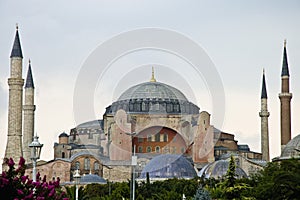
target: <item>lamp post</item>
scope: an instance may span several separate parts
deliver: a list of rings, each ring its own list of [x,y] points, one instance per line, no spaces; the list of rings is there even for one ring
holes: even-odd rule
[[[113,169],[113,168],[107,165],[103,165],[105,164],[102,165],[108,169],[108,180],[107,178],[109,193],[109,197],[111,194],[111,190],[110,177],[110,170]]]
[[[76,193],[75,196],[76,200],[78,200],[78,184],[79,186],[81,175],[80,177],[79,170],[77,169],[74,176],[73,177],[75,180],[76,189]]]
[[[40,158],[41,150],[43,146],[43,144],[40,144],[39,140],[37,139],[40,138],[36,135],[35,135],[31,144],[29,144],[29,146],[31,149],[31,158],[33,165],[33,174],[32,176],[33,182],[36,182],[36,168],[37,160]]]
[[[130,195],[132,200],[135,200],[135,167],[137,164],[137,156],[135,154],[135,146],[133,141],[134,137],[136,134],[136,132],[132,132],[130,133],[126,133],[126,134],[131,136],[132,148],[132,154],[131,159],[132,157],[131,164],[131,169],[132,173],[131,180],[131,195]]]

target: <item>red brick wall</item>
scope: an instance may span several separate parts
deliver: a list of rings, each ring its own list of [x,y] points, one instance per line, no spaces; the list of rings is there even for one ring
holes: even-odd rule
[[[180,154],[186,151],[186,145],[184,140],[180,134],[173,130],[168,128],[156,126],[145,129],[145,130],[141,131],[135,138],[134,136],[134,144],[136,147],[136,152],[139,153],[150,153],[148,152],[147,151],[147,147],[151,147],[151,153],[163,153]],[[166,141],[164,140],[165,134],[167,135],[167,139]],[[156,147],[159,147],[159,152],[156,152]],[[151,141],[147,140],[151,135]],[[159,136],[159,140],[157,140],[158,138]]]

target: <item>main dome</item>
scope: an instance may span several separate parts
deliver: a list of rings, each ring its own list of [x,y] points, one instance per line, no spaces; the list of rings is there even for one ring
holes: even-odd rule
[[[112,104],[112,105],[107,107],[105,114],[112,114],[116,113],[119,109],[123,109],[128,113],[140,113],[144,114],[149,113],[153,114],[157,113],[164,114],[199,114],[199,107],[189,101],[182,92],[175,88],[166,84],[160,82],[156,82],[155,78],[150,80],[152,81],[139,84],[131,87],[121,94],[117,101]]]
[[[182,101],[188,101],[184,94],[182,92],[175,88],[166,84],[159,82],[146,82],[134,86],[128,89],[119,97],[118,101],[134,99],[153,99],[170,100],[170,99]]]

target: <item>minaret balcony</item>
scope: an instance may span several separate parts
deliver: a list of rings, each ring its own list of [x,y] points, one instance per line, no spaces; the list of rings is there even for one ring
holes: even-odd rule
[[[260,113],[259,111],[259,116],[262,117],[269,117],[270,115],[271,114],[267,111],[261,111]]]
[[[282,98],[287,97],[292,98],[292,93],[279,93],[279,98],[281,98],[284,97]]]

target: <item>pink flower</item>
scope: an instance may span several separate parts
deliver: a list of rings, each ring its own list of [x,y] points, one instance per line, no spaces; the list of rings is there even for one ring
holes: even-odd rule
[[[8,185],[9,184],[9,180],[5,178],[0,179],[2,180],[2,184],[4,185]]]
[[[20,157],[19,164],[19,166],[23,167],[25,164],[25,159],[22,157]]]
[[[17,190],[18,195],[23,195],[24,194],[22,190],[20,189]]]
[[[3,178],[7,177],[7,175],[5,171],[2,172],[2,176]]]
[[[51,197],[55,194],[55,189],[53,188],[50,192],[48,196]]]
[[[36,180],[39,181],[40,181],[40,175],[39,171],[36,175]]]
[[[28,178],[28,176],[21,176],[21,182],[24,183],[25,183]]]
[[[14,166],[15,164],[12,158],[10,158],[8,162],[8,165],[10,168]]]
[[[46,182],[46,175],[44,175],[42,182]]]

